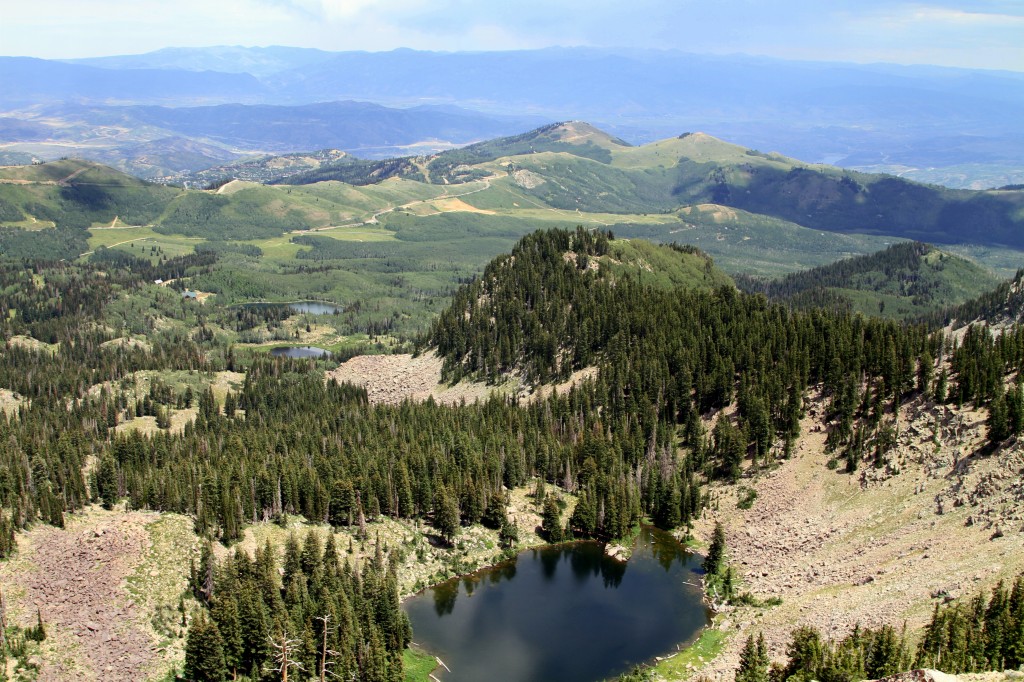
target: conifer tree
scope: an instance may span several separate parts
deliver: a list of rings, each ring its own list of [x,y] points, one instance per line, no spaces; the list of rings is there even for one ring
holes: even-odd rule
[[[824,645],[819,632],[814,627],[802,626],[793,631],[787,650],[789,661],[782,673],[782,679],[804,681],[819,679],[819,674],[825,659]]]
[[[117,468],[113,457],[108,455],[101,458],[97,467],[95,480],[98,494],[104,508],[111,509],[120,497]]]
[[[707,554],[702,565],[702,567],[706,574],[713,575],[718,575],[721,571],[724,564],[726,545],[725,532],[721,522],[716,522]]]
[[[244,655],[241,625],[235,595],[229,594],[218,596],[214,601],[211,611],[211,617],[216,624],[222,638],[224,658],[226,668],[234,679],[242,665]]]
[[[907,653],[904,635],[898,635],[891,625],[885,624],[874,637],[866,664],[866,674],[873,679],[878,679],[899,673],[905,670],[909,663],[910,659]]]
[[[206,618],[205,614],[200,614],[190,627],[185,649],[185,662],[184,673],[186,678],[192,682],[224,682],[226,671],[222,638],[216,624]]]
[[[549,495],[545,500],[542,516],[542,529],[549,542],[554,543],[561,542],[564,538],[564,530],[561,524],[561,512],[557,501],[553,495]]]
[[[753,634],[748,636],[744,647],[740,655],[740,664],[735,676],[736,682],[768,682],[770,661],[768,656],[766,643],[762,632],[755,641]]]
[[[458,504],[455,498],[446,488],[442,487],[438,493],[435,503],[434,518],[434,523],[439,532],[446,542],[452,543],[458,531],[460,523],[460,517]]]
[[[499,541],[502,547],[511,548],[519,541],[519,535],[518,528],[514,522],[506,516],[502,523],[499,535]]]
[[[996,446],[1010,436],[1009,421],[1005,398],[1001,393],[992,400],[989,406],[989,415],[986,422],[987,428],[987,437],[990,444]]]

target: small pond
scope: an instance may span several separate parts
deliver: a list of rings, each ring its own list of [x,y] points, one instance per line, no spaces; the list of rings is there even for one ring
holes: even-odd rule
[[[316,315],[322,315],[338,313],[342,312],[343,308],[335,304],[319,302],[308,301],[306,302],[298,302],[286,304],[288,308],[294,312],[311,314]]]
[[[331,352],[322,348],[310,346],[292,347],[287,347],[283,346],[274,348],[270,351],[270,355],[274,357],[284,357],[296,359],[322,358],[331,356]]]
[[[254,308],[285,308],[294,313],[300,313],[316,315],[323,315],[339,313],[343,311],[343,307],[335,304],[315,301],[298,301],[300,302],[280,303],[269,303],[263,302],[239,304],[239,307]]]
[[[640,663],[674,651],[678,643],[691,643],[710,620],[710,611],[703,605],[699,582],[700,556],[689,553],[667,533],[644,526],[628,564],[606,557],[600,544],[589,542],[525,551],[512,560],[474,574],[437,585],[408,600],[404,605],[412,623],[415,643],[438,657],[451,669],[439,668],[433,674],[444,682],[477,680],[591,682],[616,676]]]

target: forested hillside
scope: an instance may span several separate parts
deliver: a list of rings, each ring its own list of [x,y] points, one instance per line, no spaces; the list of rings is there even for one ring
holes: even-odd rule
[[[1024,365],[1024,332],[1015,327],[997,337],[977,326],[955,344],[929,329],[830,309],[797,309],[740,291],[699,249],[620,241],[608,233],[581,229],[533,232],[462,288],[420,343],[444,356],[446,377],[498,381],[514,372],[533,385],[554,383],[588,367],[597,370],[573,387],[523,404],[502,398],[452,407],[432,402],[371,405],[363,388],[325,380],[323,370],[335,361],[274,359],[233,345],[238,332],[281,324],[287,312],[200,304],[152,281],[200,276],[216,267],[217,252],[153,260],[100,249],[87,264],[7,260],[2,267],[0,385],[9,408],[0,420],[0,441],[6,443],[0,468],[0,551],[16,554],[18,532],[44,522],[58,527],[89,503],[187,514],[202,538],[232,546],[255,524],[294,516],[368,536],[367,525],[387,521],[430,529],[440,546],[451,546],[466,528],[482,524],[500,531],[503,544],[514,549],[521,531],[509,515],[508,491],[534,485],[545,539],[620,538],[641,520],[686,533],[709,506],[709,485],[728,485],[773,468],[795,453],[811,394],[820,394],[828,417],[827,452],[846,472],[888,466],[897,437],[893,414],[910,399],[987,407],[989,448],[999,450],[1024,430],[1024,398],[1018,385],[1006,389],[1003,379]],[[280,573],[272,550],[214,559],[209,551],[197,564],[191,592],[209,614],[191,618],[185,667],[248,674],[272,663],[275,646],[290,647],[307,670],[323,664],[323,651],[337,651],[336,668],[371,679],[400,679],[408,632],[396,607],[394,561],[384,551],[357,575],[308,533],[304,546],[289,542]],[[576,504],[565,513],[558,501],[571,494]],[[732,585],[728,568],[715,578]]]
[[[838,443],[851,439],[854,404],[842,402],[859,377],[868,384],[865,393],[880,402],[899,401],[914,389],[918,367],[931,365],[942,344],[923,327],[907,327],[832,310],[793,311],[724,285],[715,289],[664,289],[645,284],[642,276],[615,279],[584,266],[589,259],[599,259],[610,249],[608,236],[579,230],[574,233],[555,231],[528,236],[509,257],[495,261],[479,280],[461,290],[434,326],[431,339],[445,359],[448,376],[474,375],[493,380],[502,372],[518,371],[533,382],[551,381],[590,364],[600,367],[591,398],[605,419],[628,433],[635,421],[653,448],[679,425],[684,425],[684,441],[713,475],[736,479],[748,453],[758,463],[792,448],[807,387],[821,382],[841,413],[849,412],[851,426],[837,433]],[[719,419],[710,441],[705,444],[698,416],[736,402],[737,420]]]
[[[782,301],[800,307],[840,306],[866,314],[906,319],[923,316],[948,306],[948,301],[969,299],[989,290],[997,283],[993,276],[975,264],[922,243],[899,243],[875,254],[851,258],[788,275],[780,279],[770,280],[741,276],[736,277],[738,286],[748,292],[764,294],[773,300]]]
[[[996,325],[1012,324],[1021,322],[1024,311],[1024,270],[1019,270],[1013,278],[1000,284],[996,288],[960,305],[948,308],[940,314],[934,316],[934,322],[941,324],[965,324],[978,321]]]

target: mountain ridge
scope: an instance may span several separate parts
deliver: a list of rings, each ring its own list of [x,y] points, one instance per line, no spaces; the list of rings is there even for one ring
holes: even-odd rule
[[[476,193],[470,208],[486,212],[497,206],[515,216],[527,208],[518,199],[568,214],[658,215],[686,226],[691,207],[711,204],[784,220],[801,227],[831,232],[880,235],[940,244],[976,244],[1024,248],[1024,190],[977,191],[957,190],[921,184],[888,175],[864,174],[747,149],[704,134],[686,134],[641,146],[629,146],[583,122],[563,122],[425,157],[403,157],[372,162],[348,156],[326,161],[313,170],[280,179],[284,192],[275,199],[289,204],[287,187],[301,186],[318,193],[324,180],[339,180],[350,185],[392,189],[380,183],[393,177],[415,183],[421,193]],[[323,216],[313,224],[290,213],[289,230],[325,226]],[[447,188],[472,182],[484,185],[460,192]],[[222,178],[206,178],[203,184],[231,179],[230,173]],[[270,186],[259,191],[274,192]]]
[[[809,164],[778,154],[761,152],[720,140],[704,133],[689,133],[640,146],[590,147],[562,143],[564,122],[416,160],[398,159],[365,167],[374,179],[405,177],[436,183],[465,182],[499,171],[515,178],[523,191],[559,210],[613,213],[670,213],[690,205],[712,203],[779,218],[810,228],[835,232],[888,235],[933,243],[981,243],[1017,247],[1024,246],[1023,220],[1024,192],[1017,190],[982,191],[953,189],[918,183],[890,175],[861,173],[821,164]],[[344,176],[332,177],[332,168],[328,166],[284,179],[282,183],[297,185],[333,179],[358,182],[348,167]],[[423,166],[430,170],[428,178],[423,175]]]
[[[0,60],[3,83],[0,102],[19,103],[71,99],[101,104],[111,99],[136,104],[260,103],[297,104],[340,99],[370,100],[384,105],[453,104],[492,114],[531,114],[550,120],[583,119],[596,121],[631,142],[644,142],[687,129],[699,129],[760,149],[778,149],[790,156],[860,167],[885,167],[965,183],[988,181],[995,186],[1022,182],[1018,160],[1024,155],[1024,141],[1016,124],[1024,114],[1024,80],[1019,73],[880,65],[804,62],[736,56],[696,55],[675,51],[574,48],[479,53],[365,52],[266,55],[258,50],[193,49],[176,61],[169,54],[119,58],[122,65],[179,67],[175,68],[99,68],[88,62],[39,62],[31,75]],[[190,71],[198,65],[232,70],[236,73]],[[202,82],[216,73],[223,84],[216,89]],[[60,80],[61,88],[40,88],[40,83]],[[110,57],[103,65],[113,67],[119,61]],[[618,92],[612,101],[599,93]]]

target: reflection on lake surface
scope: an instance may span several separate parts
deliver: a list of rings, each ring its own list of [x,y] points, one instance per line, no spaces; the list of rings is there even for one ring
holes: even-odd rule
[[[316,315],[334,314],[342,311],[341,307],[330,303],[314,302],[298,302],[286,304],[289,309],[298,313],[306,313]]]
[[[331,356],[331,352],[321,348],[309,346],[304,346],[300,347],[275,347],[270,351],[270,355],[274,357],[284,357],[298,359],[318,358]]]
[[[415,642],[442,659],[452,672],[440,668],[433,673],[444,682],[479,680],[589,682],[615,676],[640,663],[674,650],[678,643],[691,641],[709,621],[709,612],[703,605],[696,574],[702,558],[688,553],[665,532],[643,527],[629,564],[607,558],[598,543],[583,543],[523,552],[515,560],[430,588],[404,604],[412,622]]]
[[[263,302],[239,304],[240,307],[249,308],[286,308],[292,312],[297,313],[305,313],[315,315],[321,315],[339,313],[343,311],[342,306],[328,303],[313,301],[299,301],[301,302],[279,303],[269,303]]]

